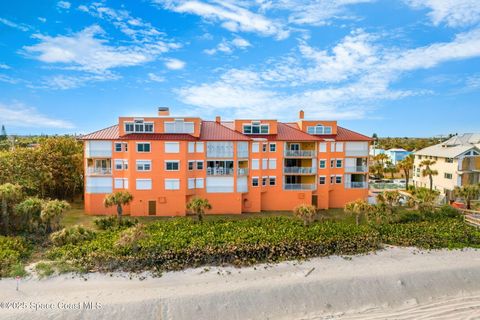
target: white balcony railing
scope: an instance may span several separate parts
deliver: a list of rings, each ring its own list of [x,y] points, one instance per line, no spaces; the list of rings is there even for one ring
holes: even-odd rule
[[[232,176],[234,173],[234,169],[232,168],[228,168],[220,167],[216,168],[212,167],[207,167],[207,176]]]
[[[366,182],[349,182],[345,183],[345,188],[350,189],[364,189],[368,188],[368,183]]]
[[[286,158],[287,157],[314,157],[315,155],[315,151],[313,150],[285,150],[284,154]]]
[[[111,175],[112,171],[111,168],[101,168],[91,167],[87,167],[86,173],[90,175]]]
[[[316,168],[310,167],[284,167],[284,173],[287,174],[314,174],[316,170]]]
[[[348,166],[346,167],[345,168],[345,172],[360,172],[364,173],[368,172],[368,166]]]
[[[284,189],[287,190],[314,190],[315,188],[315,184],[284,184]]]
[[[249,172],[248,168],[238,168],[237,171],[237,175],[241,176],[245,176],[248,175],[248,171]]]

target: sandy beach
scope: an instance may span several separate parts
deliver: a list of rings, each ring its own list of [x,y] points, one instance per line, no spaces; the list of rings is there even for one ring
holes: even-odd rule
[[[185,271],[165,273],[162,277],[154,278],[147,275],[109,274],[63,275],[41,280],[31,278],[21,280],[17,292],[15,279],[4,279],[0,281],[0,319],[242,319],[451,319],[480,319],[480,250],[455,250],[421,251],[411,248],[389,248],[373,254],[360,256],[316,258],[305,262],[287,262],[274,265],[261,265],[245,268],[222,267],[190,269]]]

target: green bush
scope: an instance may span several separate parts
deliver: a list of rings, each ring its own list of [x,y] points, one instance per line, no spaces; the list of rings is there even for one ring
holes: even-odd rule
[[[30,249],[26,242],[22,238],[18,237],[10,237],[0,236],[0,277],[5,277],[19,274],[19,270],[23,264],[24,260],[28,257],[30,253]]]
[[[132,227],[138,224],[138,219],[134,219],[122,218],[120,221],[117,217],[113,216],[107,216],[109,217],[95,218],[94,223],[99,230],[104,230],[123,229]]]
[[[84,241],[93,239],[95,236],[95,231],[77,225],[69,228],[65,228],[59,231],[55,232],[50,235],[50,239],[54,246],[62,246],[68,244],[75,244]]]

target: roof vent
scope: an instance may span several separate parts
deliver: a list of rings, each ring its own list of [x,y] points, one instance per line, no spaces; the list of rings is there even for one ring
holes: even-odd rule
[[[158,110],[158,115],[161,116],[168,116],[170,115],[169,111],[169,107],[159,107]]]

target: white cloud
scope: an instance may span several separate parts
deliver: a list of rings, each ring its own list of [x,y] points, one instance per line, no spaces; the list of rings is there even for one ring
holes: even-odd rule
[[[66,129],[71,128],[75,128],[73,124],[67,121],[62,120],[49,117],[41,113],[36,109],[17,102],[15,102],[10,104],[0,103],[0,122],[6,125],[33,128],[62,128]]]
[[[157,82],[164,82],[165,80],[166,79],[162,76],[157,75],[153,73],[148,73],[148,77],[150,81]]]
[[[241,6],[247,2],[221,1],[214,1],[210,3],[192,0],[156,0],[155,2],[163,5],[164,8],[180,13],[185,13],[194,14],[200,16],[206,20],[211,21],[216,21],[220,22],[222,27],[233,32],[253,32],[265,36],[274,36],[278,39],[283,39],[289,36],[289,31],[283,27],[281,23],[274,21],[259,13],[252,12],[247,7]]]
[[[108,45],[108,41],[97,37],[104,34],[104,30],[95,24],[77,33],[67,36],[60,35],[55,37],[40,35],[35,35],[34,38],[38,39],[40,43],[30,46],[24,47],[25,51],[34,55],[34,58],[46,63],[63,64],[67,69],[84,71],[94,73],[103,73],[113,68],[134,66],[146,63],[155,59],[157,55],[168,51],[170,48],[159,45],[155,47],[143,46],[116,46]]]
[[[7,64],[0,63],[0,69],[10,69],[10,66],[6,65]]]
[[[46,18],[42,17],[37,17],[37,18],[40,22],[44,23],[48,20]]]
[[[480,57],[480,29],[457,35],[451,42],[437,43],[412,49],[386,48],[375,43],[376,37],[359,30],[347,36],[329,51],[315,49],[302,40],[299,45],[299,56],[281,59],[275,63],[249,70],[232,69],[226,72],[216,81],[184,87],[178,90],[179,99],[185,103],[202,108],[202,112],[220,112],[226,109],[235,116],[255,116],[261,110],[264,117],[284,118],[293,109],[303,108],[312,117],[345,119],[366,117],[373,108],[376,102],[384,100],[393,100],[415,95],[430,94],[428,90],[417,89],[413,90],[395,90],[391,88],[393,83],[399,79],[403,74],[422,69],[429,69],[446,62],[476,57]]]
[[[12,84],[16,84],[21,82],[21,80],[17,79],[11,77],[6,75],[0,74],[0,82],[2,82]]]
[[[243,49],[247,48],[248,47],[252,45],[246,40],[242,38],[238,37],[230,41],[223,39],[215,48],[203,50],[207,54],[212,55],[218,52],[222,52],[228,54],[232,53],[236,48]]]
[[[171,58],[173,59],[168,59],[165,61],[165,65],[168,69],[173,70],[179,70],[184,68],[186,64],[185,62],[178,59],[175,59]]]
[[[71,3],[67,1],[60,1],[57,3],[57,7],[61,8],[62,9],[70,9],[71,5]]]
[[[405,0],[406,3],[412,7],[418,9],[428,8],[430,11],[428,14],[434,25],[438,25],[442,23],[452,27],[465,26],[476,24],[480,22],[480,4],[478,0]]]
[[[48,77],[43,78],[39,85],[35,85],[29,84],[28,87],[34,89],[42,89],[65,90],[72,89],[84,86],[95,82],[99,82],[111,80],[116,80],[120,78],[120,76],[114,74],[108,73],[102,74],[93,74],[71,75],[56,75]]]
[[[7,26],[20,30],[25,32],[29,30],[29,26],[25,25],[26,24],[21,24],[13,22],[7,19],[1,18],[0,19],[0,23],[1,23]]]

